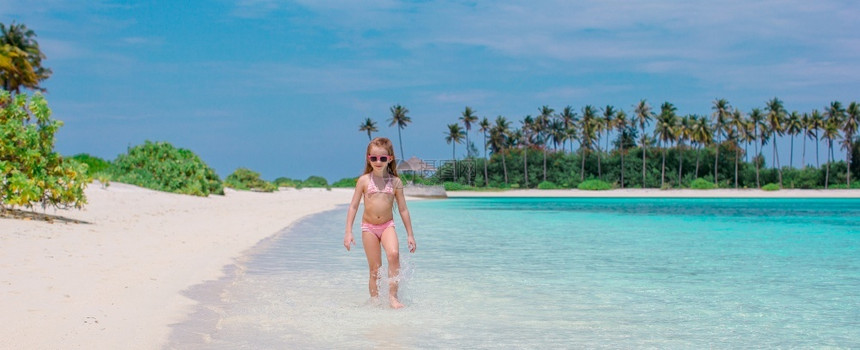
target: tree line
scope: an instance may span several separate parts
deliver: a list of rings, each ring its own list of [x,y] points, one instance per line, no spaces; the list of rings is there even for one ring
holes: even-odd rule
[[[860,106],[854,101],[846,106],[835,100],[820,110],[788,112],[778,97],[766,101],[764,108],[754,108],[746,112],[734,107],[725,99],[714,99],[710,115],[679,115],[673,103],[663,102],[657,111],[644,99],[634,105],[632,115],[611,105],[600,108],[588,104],[577,111],[569,105],[558,111],[548,106],[539,107],[537,115],[526,115],[515,128],[505,116],[479,118],[473,108],[466,106],[457,122],[448,124],[443,139],[452,146],[453,165],[448,169],[440,169],[441,175],[465,184],[505,187],[515,184],[529,188],[541,182],[554,182],[565,187],[591,178],[606,181],[621,187],[674,187],[701,178],[723,187],[762,187],[765,179],[785,188],[784,172],[788,172],[793,188],[802,177],[806,186],[830,187],[836,174],[850,189],[853,171],[855,177],[860,170],[851,157],[857,152],[856,126],[860,118]],[[795,141],[798,137],[802,140],[801,164],[807,164],[807,139],[815,142],[815,166],[795,167]],[[390,126],[405,127],[411,121],[404,106],[391,106]],[[789,165],[780,165],[778,138],[790,138]],[[377,129],[374,121],[368,117],[358,128],[370,137]],[[483,142],[483,156],[469,139],[474,128]],[[456,161],[456,145],[466,143],[466,160]],[[522,171],[514,170],[516,178],[511,180],[509,163],[522,162]],[[837,146],[845,151],[845,159],[838,161],[833,157]],[[771,152],[770,170],[765,168],[764,152]],[[823,165],[818,148],[823,145],[826,149]],[[469,167],[473,164],[482,167],[483,172]],[[528,160],[530,156],[540,158],[538,162]]]

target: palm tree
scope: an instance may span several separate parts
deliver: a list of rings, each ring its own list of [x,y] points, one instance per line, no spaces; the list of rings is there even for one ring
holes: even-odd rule
[[[621,188],[624,189],[624,173],[625,169],[624,164],[624,156],[626,152],[625,141],[622,139],[630,123],[625,112],[622,110],[620,110],[616,113],[615,118],[614,125],[617,130],[619,137],[619,142],[617,146],[620,155],[621,161],[620,173],[621,181]]]
[[[457,143],[462,143],[464,136],[464,132],[460,128],[459,124],[453,123],[455,124],[448,124],[448,131],[445,135],[445,139],[447,144],[452,144],[452,153],[454,172],[454,182],[458,181],[457,170],[457,164],[455,148]]]
[[[777,147],[777,137],[784,135],[783,125],[783,121],[785,118],[785,110],[783,106],[783,102],[776,97],[775,97],[766,103],[768,129],[770,134],[773,138],[773,159],[772,164],[773,168],[777,170],[780,188],[783,188],[782,174],[779,163],[779,157]]]
[[[0,22],[0,62],[0,79],[3,89],[16,93],[20,92],[21,87],[42,91],[46,90],[39,86],[39,82],[48,79],[52,73],[51,69],[42,67],[41,62],[45,57],[35,39],[36,33],[29,29],[23,24],[17,24],[13,23],[7,26]]]
[[[790,168],[793,168],[793,148],[795,136],[799,134],[803,128],[801,116],[797,111],[792,111],[786,120],[785,130],[791,137],[790,160]]]
[[[748,132],[747,123],[740,109],[735,108],[731,116],[730,123],[730,130],[734,130],[735,162],[735,166],[734,179],[735,189],[739,188],[738,179],[738,169],[740,148],[739,143],[742,139],[745,143],[749,143],[754,136],[752,133]]]
[[[804,112],[801,117],[802,133],[806,137],[802,137],[802,144],[803,148],[802,155],[801,167],[806,167],[805,159],[806,147],[807,141],[806,143],[806,138],[813,139],[814,134],[813,133],[813,123],[809,113]]]
[[[359,131],[366,131],[368,136],[369,140],[372,140],[371,133],[373,132],[377,132],[378,130],[376,124],[377,123],[370,118],[366,118],[366,119],[363,124],[360,124],[359,129]]]
[[[533,119],[531,115],[527,115],[522,122],[521,135],[518,135],[518,137],[514,137],[514,139],[519,141],[522,146],[523,150],[524,181],[525,188],[528,188],[528,166],[527,162],[528,154],[528,149],[534,132],[538,129],[537,122]]]
[[[546,147],[546,133],[552,117],[554,110],[546,105],[539,108],[540,114],[536,120],[537,131],[540,141],[543,145],[543,181],[546,181],[547,168],[546,167],[546,156],[547,152]]]
[[[595,129],[598,124],[597,117],[597,111],[592,105],[586,105],[583,109],[583,116],[580,120],[580,129],[581,133],[580,142],[580,148],[582,152],[581,169],[581,181],[584,181],[584,170],[585,160],[594,143],[595,138]]]
[[[825,122],[825,125],[823,131],[823,139],[827,140],[828,148],[828,153],[830,154],[830,158],[827,162],[827,165],[825,181],[825,189],[828,189],[829,181],[830,167],[833,160],[833,140],[839,138],[839,130],[840,122],[838,114],[832,114],[828,113],[828,117]],[[836,111],[827,111],[830,112],[838,112]]]
[[[660,140],[662,151],[661,183],[661,188],[663,188],[665,181],[665,166],[666,148],[665,144],[675,139],[674,132],[677,122],[677,117],[675,113],[677,109],[674,105],[668,102],[664,102],[661,106],[661,113],[657,118],[657,124],[655,125],[654,136]]]
[[[491,130],[490,122],[485,116],[479,124],[480,128],[479,130],[482,134],[484,142],[484,148],[483,146],[484,152],[484,182],[486,188],[489,182],[488,176],[487,161],[487,154],[486,156],[487,148],[487,132]]]
[[[857,124],[860,123],[860,105],[856,102],[851,102],[848,107],[846,112],[847,112],[846,118],[842,125],[842,130],[844,133],[844,137],[843,146],[846,150],[847,178],[847,187],[850,188],[852,156],[854,135],[857,129]]]
[[[567,137],[567,133],[563,121],[554,117],[550,122],[547,127],[547,132],[548,140],[552,143],[554,152],[555,151],[556,153],[561,145],[563,151],[563,144]]]
[[[504,116],[498,115],[495,121],[495,124],[490,131],[490,144],[494,154],[500,154],[502,159],[505,184],[509,185],[508,175],[505,160],[506,156],[505,152],[508,145],[508,137],[510,124]]]
[[[679,119],[678,123],[674,129],[674,140],[677,145],[679,158],[678,181],[678,186],[682,187],[683,154],[684,142],[691,138],[692,125],[697,117],[693,115],[688,115]]]
[[[714,119],[714,132],[717,139],[715,148],[716,148],[714,167],[714,184],[719,186],[718,177],[718,166],[719,152],[721,144],[721,136],[724,132],[724,125],[725,125],[730,113],[731,107],[729,103],[726,99],[718,99],[713,102],[713,108],[714,112],[712,115]]]
[[[710,145],[713,141],[713,134],[707,117],[703,116],[701,117],[693,116],[694,118],[692,125],[690,140],[696,144],[696,165],[695,178],[699,178],[699,169],[700,149],[704,146]]]
[[[465,128],[465,134],[467,153],[467,158],[471,157],[471,145],[469,141],[469,133],[471,130],[472,123],[478,122],[478,118],[475,114],[475,111],[470,108],[472,107],[466,106],[464,111],[459,119],[462,121]]]
[[[3,43],[0,47],[0,83],[1,81],[4,89],[8,89],[15,93],[19,92],[21,86],[36,86],[38,83],[38,78],[31,64],[28,60],[28,54],[24,51],[16,47]]]
[[[832,145],[833,141],[838,135],[839,130],[843,124],[843,120],[845,119],[845,110],[842,106],[841,102],[837,101],[832,101],[829,107],[826,109],[825,114],[827,121],[825,127],[825,137],[828,141],[828,146],[830,155],[830,159],[828,162],[828,174],[829,172],[830,163],[835,161],[833,154],[833,147]],[[835,134],[827,129],[836,128]],[[831,137],[826,134],[829,132]],[[827,184],[826,182],[825,188],[827,188]]]
[[[820,154],[819,147],[820,141],[819,134],[819,130],[823,129],[825,125],[823,115],[816,109],[814,109],[810,117],[811,121],[810,125],[814,133],[815,140],[816,146],[816,167],[820,168],[820,160],[819,156]]]
[[[645,129],[648,125],[653,117],[653,114],[650,107],[643,98],[635,107],[636,122],[637,122],[641,130],[642,137],[640,141],[640,145],[642,149],[642,187],[645,188],[646,174],[646,166],[647,134],[645,133]]]
[[[408,109],[398,104],[394,106],[390,107],[391,118],[389,120],[390,122],[389,127],[392,126],[397,125],[398,131],[398,136],[401,154],[402,159],[405,159],[405,154],[403,151],[402,139],[401,134],[401,130],[405,128],[411,122],[411,118],[407,115],[410,111]]]
[[[571,133],[577,120],[575,111],[573,111],[572,107],[568,105],[562,111],[559,115],[563,124],[563,127],[565,131],[565,140],[571,140],[571,154],[573,151],[573,133]]]
[[[606,152],[609,153],[609,134],[613,128],[614,121],[614,117],[616,112],[613,106],[607,105],[604,109],[603,118],[598,122],[597,133],[598,131],[597,140],[598,142],[597,146],[598,162],[598,176],[602,181],[601,160],[601,154],[602,152],[599,146],[600,135],[603,130],[606,130],[606,134],[607,139],[606,146]]]
[[[764,123],[765,116],[759,108],[754,108],[751,112],[749,116],[750,117],[749,121],[752,125],[754,139],[760,140],[764,145],[765,131],[759,132],[765,124]],[[753,157],[753,161],[756,167],[756,184],[757,188],[761,188],[760,180],[760,176],[759,163],[757,159],[760,156],[758,148],[758,143],[755,143],[755,156]]]

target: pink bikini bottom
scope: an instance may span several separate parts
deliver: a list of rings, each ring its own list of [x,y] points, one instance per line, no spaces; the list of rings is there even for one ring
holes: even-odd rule
[[[362,231],[366,231],[375,234],[380,240],[384,231],[388,228],[394,226],[394,220],[389,221],[382,224],[373,224],[362,222],[361,227]]]

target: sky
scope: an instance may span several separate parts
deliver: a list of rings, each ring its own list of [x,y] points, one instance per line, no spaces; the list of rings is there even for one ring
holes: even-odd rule
[[[831,0],[725,1],[656,0],[536,1],[213,0],[201,1],[0,0],[0,23],[22,23],[34,31],[53,75],[42,83],[54,117],[65,123],[57,134],[56,150],[65,155],[87,153],[109,160],[146,140],[163,141],[194,151],[223,177],[242,166],[259,172],[263,178],[323,176],[330,181],[358,175],[363,169],[367,134],[357,130],[366,117],[377,122],[377,135],[391,138],[399,155],[398,129],[389,125],[391,106],[406,106],[413,123],[400,131],[405,156],[434,160],[452,158],[452,146],[444,141],[447,124],[456,123],[466,106],[491,120],[503,115],[517,128],[525,115],[536,115],[543,104],[555,108],[611,105],[631,113],[635,103],[644,98],[656,109],[665,101],[675,104],[679,114],[710,115],[713,101],[721,97],[746,113],[774,97],[782,99],[788,111],[823,110],[831,101],[860,102],[860,2]],[[781,164],[789,164],[790,140],[778,141]],[[801,139],[795,143],[795,167],[800,163]],[[481,149],[482,138],[473,128],[470,138]],[[812,163],[814,146],[810,141],[805,160]],[[457,159],[465,154],[463,145],[457,145]]]

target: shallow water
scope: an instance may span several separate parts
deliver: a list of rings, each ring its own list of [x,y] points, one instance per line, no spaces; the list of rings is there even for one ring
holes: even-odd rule
[[[184,323],[176,325],[169,348],[195,349],[371,348],[728,348],[860,347],[860,199],[562,199],[494,198],[409,202],[419,250],[414,254],[406,253],[404,228],[398,223],[403,266],[400,298],[408,307],[397,311],[368,301],[366,260],[359,238],[357,248],[347,253],[342,246],[344,209],[322,213],[295,223],[231,268],[229,277],[197,287],[188,294],[201,301],[201,308]]]

